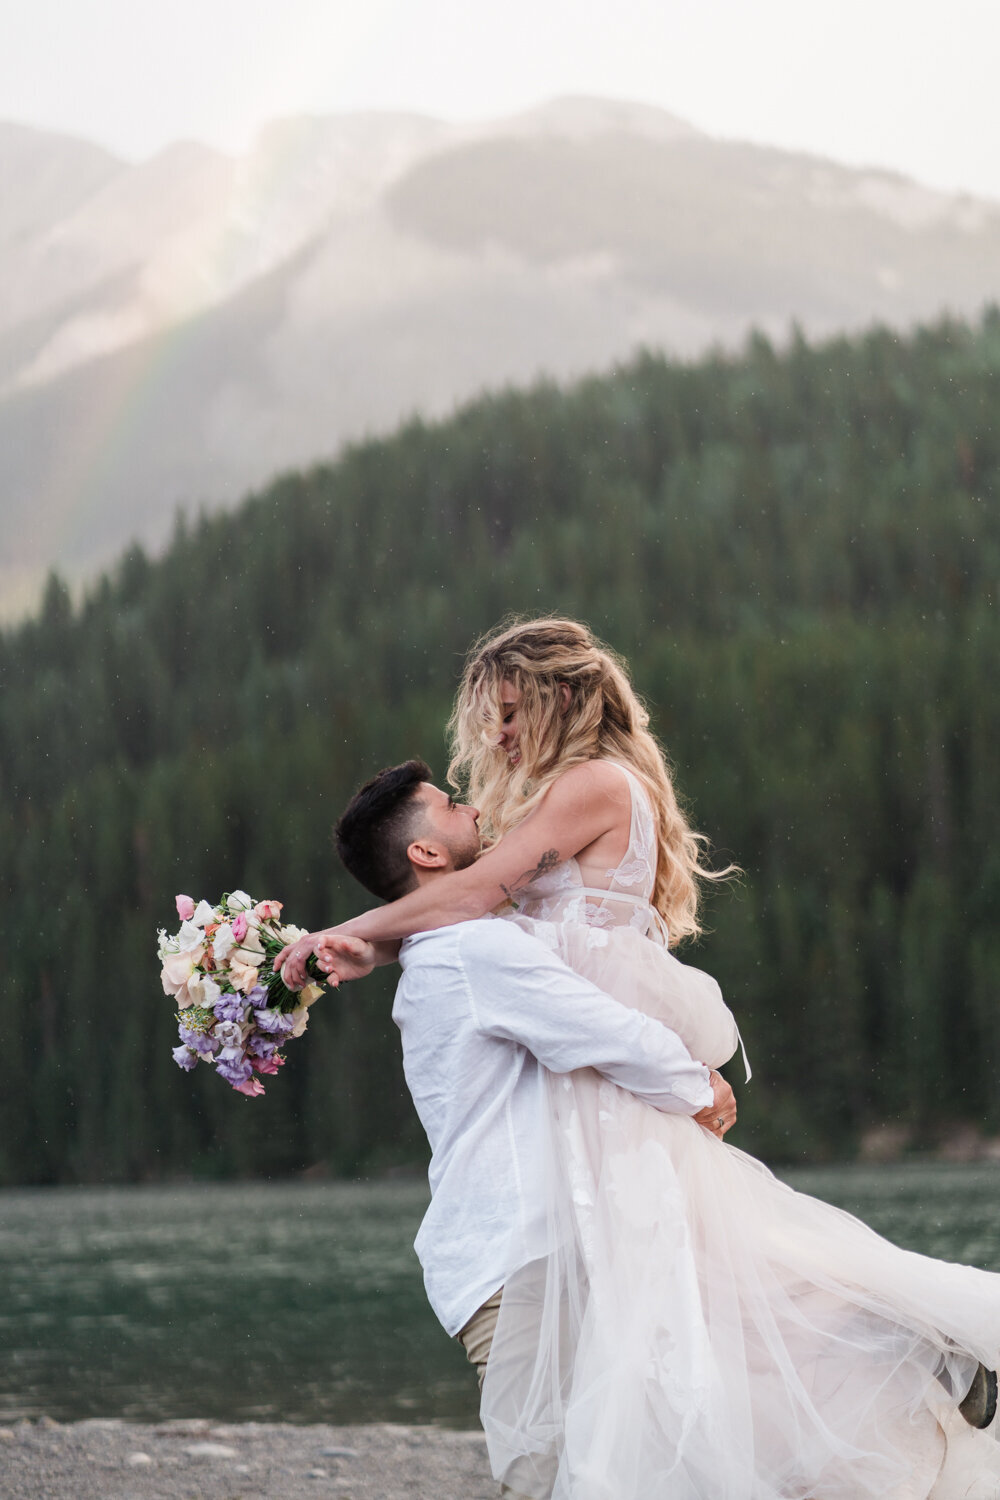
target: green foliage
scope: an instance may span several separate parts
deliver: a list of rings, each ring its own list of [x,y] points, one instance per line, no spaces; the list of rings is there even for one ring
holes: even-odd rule
[[[487,397],[433,428],[414,421],[390,440],[356,445],[335,465],[281,478],[234,513],[181,522],[166,557],[153,562],[135,548],[76,610],[55,577],[36,618],[0,636],[0,904],[8,974],[0,997],[6,1068],[0,1099],[0,1183],[142,1179],[174,1174],[277,1173],[322,1162],[337,1172],[422,1153],[402,1076],[387,972],[320,1004],[264,1102],[248,1103],[201,1069],[184,1076],[171,1062],[172,1003],[159,992],[154,930],[172,921],[175,891],[213,898],[235,885],[284,900],[287,918],[307,927],[344,918],[368,901],[336,867],[327,832],[353,788],[379,766],[419,753],[444,773],[443,725],[467,645],[509,611],[574,613],[630,657],[697,823],[748,872],[738,889],[712,899],[711,934],[690,957],[719,975],[742,1024],[758,1076],[743,1098],[744,1141],[783,1157],[843,1153],[870,1122],[897,1117],[924,1131],[963,1117],[1000,1129],[996,1013],[1000,698],[994,690],[1000,569],[1000,313],[989,311],[975,329],[948,320],[904,340],[884,330],[780,353],[756,336],[741,356],[680,366],[646,353],[608,377]]]

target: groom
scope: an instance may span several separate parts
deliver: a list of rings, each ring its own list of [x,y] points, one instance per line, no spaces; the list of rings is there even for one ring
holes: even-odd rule
[[[663,1112],[686,1114],[720,1135],[735,1121],[735,1102],[728,1083],[691,1058],[677,1034],[641,1012],[626,1008],[562,963],[546,946],[513,923],[487,916],[415,935],[403,942],[393,1017],[401,1033],[405,1076],[431,1148],[429,1175],[432,1199],[415,1241],[430,1304],[447,1332],[459,1338],[483,1381],[504,1284],[514,1272],[547,1253],[547,1218],[538,1147],[544,1131],[545,1072],[566,1073],[588,1066]],[[476,812],[432,785],[428,766],[416,760],[380,772],[355,795],[337,826],[337,848],[346,867],[375,895],[388,900],[472,863],[481,852]],[[371,968],[375,950],[357,938],[321,936],[315,945],[322,966],[338,978],[356,977]],[[501,1493],[514,1498],[520,1491],[503,1486]]]

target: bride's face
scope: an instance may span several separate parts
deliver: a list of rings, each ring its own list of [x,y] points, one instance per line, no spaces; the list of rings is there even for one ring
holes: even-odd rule
[[[501,750],[505,753],[512,768],[519,764],[521,757],[519,746],[519,713],[518,708],[521,692],[512,682],[504,681],[501,685],[500,697],[504,715],[502,721],[498,743]]]
[[[512,769],[521,762],[520,736],[521,732],[521,690],[508,680],[501,682],[500,697],[503,713],[500,732],[496,743],[506,755]],[[558,712],[565,716],[570,704],[572,692],[567,684],[561,683],[558,687]]]

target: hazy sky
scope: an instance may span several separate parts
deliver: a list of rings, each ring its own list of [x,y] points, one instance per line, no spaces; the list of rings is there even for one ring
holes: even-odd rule
[[[849,162],[891,166],[933,184],[1000,197],[1000,95],[995,78],[1000,55],[1000,0],[561,0],[179,0],[0,0],[0,117],[55,128],[92,138],[127,156],[140,157],[181,136],[232,148],[244,147],[262,121],[281,113],[409,108],[453,119],[504,114],[562,93],[589,93],[656,103],[715,133],[814,151]]]

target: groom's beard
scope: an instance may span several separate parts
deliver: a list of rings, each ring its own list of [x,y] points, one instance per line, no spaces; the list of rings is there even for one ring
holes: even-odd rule
[[[470,844],[468,848],[450,851],[453,863],[453,870],[458,871],[469,867],[477,861],[482,851],[481,844],[477,843],[473,848]]]

